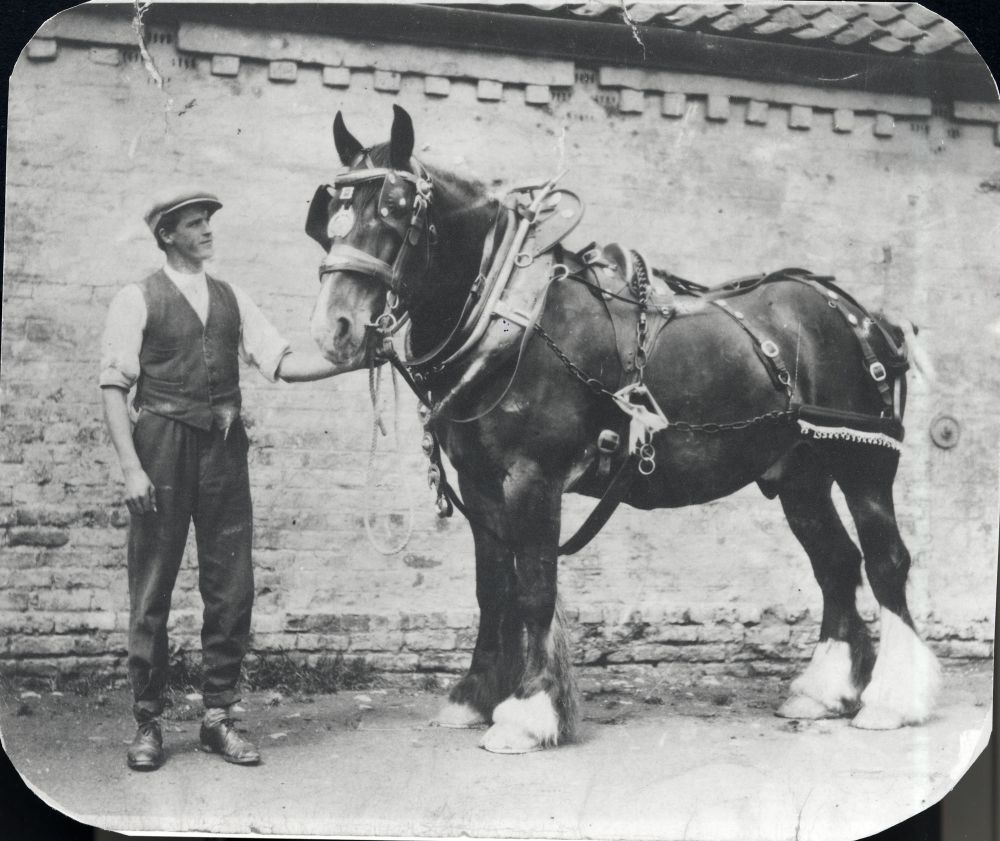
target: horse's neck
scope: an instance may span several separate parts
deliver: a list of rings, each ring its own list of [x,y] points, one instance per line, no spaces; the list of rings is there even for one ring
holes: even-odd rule
[[[455,324],[467,299],[469,291],[479,272],[485,241],[497,216],[499,202],[487,195],[485,189],[479,190],[467,184],[447,185],[435,187],[437,210],[434,221],[437,229],[437,244],[427,283],[428,294],[422,297],[413,315],[411,338],[414,353],[424,352],[443,339]]]

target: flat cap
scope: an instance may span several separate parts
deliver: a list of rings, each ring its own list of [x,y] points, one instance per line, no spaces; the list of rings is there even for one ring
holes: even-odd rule
[[[144,220],[154,236],[158,226],[165,215],[182,208],[194,205],[204,205],[209,207],[212,214],[223,206],[215,195],[200,189],[188,188],[179,191],[175,189],[157,197],[144,216]]]

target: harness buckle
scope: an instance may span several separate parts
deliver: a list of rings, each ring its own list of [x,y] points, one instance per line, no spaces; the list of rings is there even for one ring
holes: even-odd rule
[[[887,376],[887,373],[884,365],[880,361],[875,361],[869,367],[869,373],[875,382],[881,382],[885,380]]]
[[[618,449],[620,442],[620,434],[610,429],[605,429],[600,432],[598,438],[597,447],[600,452],[607,455],[613,454]]]
[[[391,334],[397,326],[397,321],[396,316],[389,312],[385,312],[378,316],[374,323],[375,328],[382,334]]]
[[[595,245],[582,253],[581,258],[586,265],[596,265],[601,259],[601,252]]]

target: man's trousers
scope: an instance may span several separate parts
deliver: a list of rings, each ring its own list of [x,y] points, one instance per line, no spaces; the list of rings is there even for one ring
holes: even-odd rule
[[[203,695],[205,707],[225,707],[239,699],[237,684],[248,643],[254,589],[251,557],[252,515],[247,462],[248,441],[241,420],[237,420],[226,435],[214,425],[208,432],[143,410],[132,433],[140,463],[156,489],[157,512],[131,516],[128,549],[130,616],[128,664],[137,718],[162,713],[168,670],[167,624],[173,590],[184,551],[190,523],[194,521],[198,559],[198,580],[204,608],[202,629]]]

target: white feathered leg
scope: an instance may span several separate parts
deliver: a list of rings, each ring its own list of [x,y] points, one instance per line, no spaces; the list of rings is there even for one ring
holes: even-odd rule
[[[941,669],[936,657],[929,648],[903,620],[889,609],[882,607],[880,615],[881,636],[878,654],[870,682],[861,696],[862,708],[852,722],[853,726],[865,729],[894,729],[905,725],[922,723],[929,718],[933,710],[941,684]]]
[[[813,719],[844,716],[856,710],[861,689],[852,681],[852,665],[850,643],[843,641],[829,639],[819,642],[805,671],[791,683],[790,696],[778,710],[777,715],[788,718]]]

